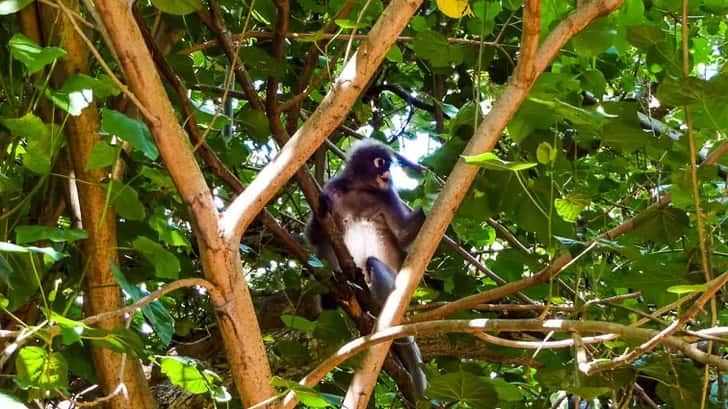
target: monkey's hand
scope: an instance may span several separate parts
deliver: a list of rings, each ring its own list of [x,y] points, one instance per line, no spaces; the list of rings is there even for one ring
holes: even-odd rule
[[[426,217],[426,216],[422,207],[418,207],[414,209],[413,209],[411,222],[417,226],[417,231],[424,224]]]
[[[332,207],[332,200],[330,196],[325,192],[321,192],[319,195],[319,203],[318,216],[321,218],[325,217],[331,213]]]

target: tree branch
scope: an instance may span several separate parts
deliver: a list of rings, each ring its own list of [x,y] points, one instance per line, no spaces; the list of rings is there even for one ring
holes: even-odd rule
[[[302,386],[313,387],[327,374],[347,359],[375,345],[385,343],[397,338],[410,335],[416,336],[437,333],[463,332],[472,334],[486,332],[543,332],[586,333],[603,334],[599,338],[613,337],[612,338],[622,337],[641,340],[649,339],[659,332],[655,330],[639,328],[603,321],[585,321],[556,319],[544,321],[537,319],[502,320],[498,319],[476,319],[472,320],[456,320],[434,321],[389,327],[371,335],[358,338],[344,345],[332,356],[326,359],[299,382]],[[677,337],[671,336],[664,339],[665,345],[680,351],[690,358],[700,363],[713,365],[722,370],[728,370],[728,361],[719,356],[706,353]],[[289,409],[295,406],[296,400],[294,393],[290,392],[284,397],[284,408]]]

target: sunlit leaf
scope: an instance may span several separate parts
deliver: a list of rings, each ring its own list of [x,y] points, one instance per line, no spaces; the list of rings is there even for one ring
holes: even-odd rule
[[[35,388],[43,390],[52,390],[57,388],[65,391],[68,387],[68,365],[65,359],[61,354],[54,352],[49,353],[43,348],[36,346],[28,346],[23,348],[19,351],[15,361],[17,372],[17,381],[24,389]]]
[[[200,394],[209,392],[208,383],[199,368],[202,364],[195,359],[179,356],[166,356],[161,359],[161,371],[169,378],[171,383],[180,387],[186,391],[193,394]]]
[[[42,69],[47,65],[58,59],[67,57],[66,51],[58,47],[42,47],[27,37],[17,32],[8,42],[8,46],[13,57],[22,63],[27,67],[29,73],[34,73]]]
[[[500,171],[519,171],[538,166],[538,163],[516,162],[511,162],[502,160],[493,153],[491,152],[487,152],[479,155],[469,156],[463,156],[466,163],[477,165],[486,169]]]
[[[681,285],[671,286],[667,288],[667,291],[681,296],[685,294],[697,292],[703,292],[707,290],[707,284],[700,284],[690,285],[684,284],[686,285]]]

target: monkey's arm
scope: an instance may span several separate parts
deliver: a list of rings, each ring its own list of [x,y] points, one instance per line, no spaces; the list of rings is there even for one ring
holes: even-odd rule
[[[395,195],[391,195],[387,204],[387,208],[383,213],[384,218],[389,228],[394,234],[401,249],[405,249],[413,242],[424,222],[426,217],[424,212],[421,207],[411,210]]]

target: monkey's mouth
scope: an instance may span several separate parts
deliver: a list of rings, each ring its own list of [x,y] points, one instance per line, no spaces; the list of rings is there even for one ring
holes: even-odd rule
[[[390,184],[390,174],[388,171],[382,174],[381,174],[376,177],[377,184],[381,189],[385,190],[389,188]]]

